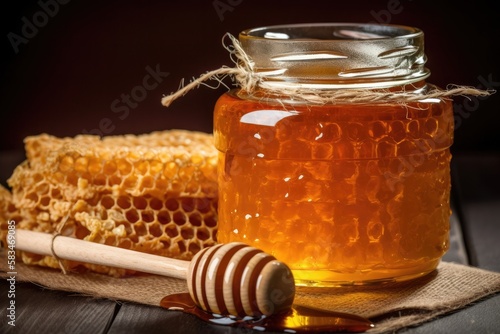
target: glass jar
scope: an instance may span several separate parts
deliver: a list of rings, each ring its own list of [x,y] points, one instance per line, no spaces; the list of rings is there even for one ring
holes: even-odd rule
[[[232,90],[220,97],[215,107],[214,134],[219,156],[219,205],[218,242],[241,241],[264,250],[289,265],[298,285],[332,286],[408,280],[433,271],[448,248],[450,208],[450,148],[453,138],[452,102],[448,99],[431,97],[425,94],[435,87],[425,81],[430,73],[424,66],[423,33],[418,29],[404,26],[369,24],[309,24],[265,27],[243,31],[239,36],[241,46],[253,62],[253,69],[263,80],[254,91]],[[334,95],[346,92],[349,98]],[[310,98],[303,98],[302,92],[307,92]],[[332,93],[333,98],[324,98]]]

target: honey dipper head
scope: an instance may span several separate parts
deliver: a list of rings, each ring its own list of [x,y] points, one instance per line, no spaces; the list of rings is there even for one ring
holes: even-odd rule
[[[286,265],[260,250],[241,243],[228,243],[206,248],[196,254],[192,260],[188,269],[187,282],[190,295],[196,304],[206,311],[219,314],[227,314],[239,316],[250,316],[269,315],[286,311],[290,309],[295,295],[295,286],[293,276],[290,270]]]

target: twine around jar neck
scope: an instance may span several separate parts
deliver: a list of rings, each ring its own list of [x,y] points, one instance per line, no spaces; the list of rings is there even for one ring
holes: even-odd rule
[[[320,105],[343,102],[356,103],[365,103],[385,101],[400,102],[416,102],[434,98],[450,98],[454,96],[488,96],[496,92],[495,90],[482,90],[474,87],[450,84],[445,89],[433,88],[424,93],[416,91],[392,91],[388,89],[361,89],[357,88],[349,89],[321,89],[292,85],[279,87],[268,83],[265,78],[254,70],[255,64],[242,47],[239,41],[233,35],[226,33],[222,40],[223,46],[229,53],[235,67],[223,66],[217,69],[205,73],[186,84],[181,83],[181,87],[175,92],[162,98],[160,103],[167,108],[171,103],[209,80],[215,80],[220,83],[228,76],[232,77],[236,84],[242,91],[251,96],[258,89],[262,89],[274,96],[285,96],[294,101]],[[226,44],[225,39],[229,38],[231,43]]]

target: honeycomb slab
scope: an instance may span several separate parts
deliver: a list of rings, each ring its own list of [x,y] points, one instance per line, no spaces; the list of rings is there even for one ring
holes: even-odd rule
[[[217,224],[217,154],[211,134],[182,130],[171,130],[141,135],[110,136],[101,138],[97,136],[83,135],[70,138],[59,138],[45,134],[28,137],[25,142],[27,160],[17,167],[8,181],[11,191],[0,189],[1,237],[5,241],[8,220],[15,220],[17,228],[60,234],[85,240],[168,257],[189,260],[201,249],[215,244]],[[89,270],[115,276],[135,274],[131,271],[63,260],[63,265],[70,270]],[[60,263],[54,258],[22,252],[21,257],[25,263],[58,268]]]

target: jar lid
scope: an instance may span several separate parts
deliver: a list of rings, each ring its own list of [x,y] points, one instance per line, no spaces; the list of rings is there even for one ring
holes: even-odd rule
[[[384,88],[403,85],[423,80],[431,74],[425,66],[426,58],[424,51],[424,33],[417,28],[397,25],[342,23],[317,23],[315,24],[303,24],[283,25],[255,28],[242,31],[239,36],[240,43],[253,62],[254,70],[265,80],[266,85],[278,87],[294,86],[320,89],[343,88]]]

